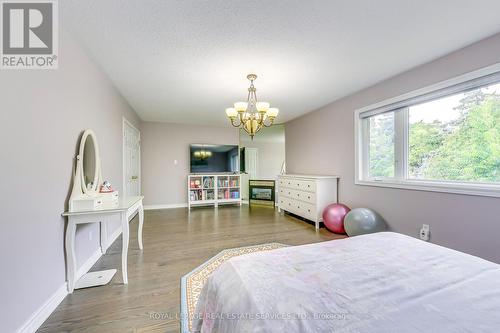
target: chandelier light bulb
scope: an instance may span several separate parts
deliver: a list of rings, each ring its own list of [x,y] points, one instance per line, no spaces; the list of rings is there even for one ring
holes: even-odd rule
[[[247,102],[237,102],[235,103],[234,104],[234,108],[235,108],[237,112],[243,112],[247,110],[248,104]]]
[[[277,116],[279,113],[279,109],[277,108],[269,108],[267,112],[267,116],[272,117],[277,117]]]
[[[234,108],[226,108],[226,114],[229,118],[233,118],[237,117],[237,113],[238,113],[236,109]]]
[[[257,110],[260,112],[267,112],[270,106],[270,103],[266,102],[257,102],[256,105]]]

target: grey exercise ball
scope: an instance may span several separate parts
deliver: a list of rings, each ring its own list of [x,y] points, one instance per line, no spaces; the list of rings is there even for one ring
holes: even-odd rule
[[[367,208],[355,208],[350,211],[344,218],[344,227],[346,232],[348,236],[354,236],[384,231],[387,229],[386,222],[379,214],[372,210]]]

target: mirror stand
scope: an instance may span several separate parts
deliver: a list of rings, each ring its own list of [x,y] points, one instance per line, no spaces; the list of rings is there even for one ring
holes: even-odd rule
[[[90,210],[98,208],[102,205],[103,201],[102,196],[97,192],[89,193],[84,193],[83,189],[84,185],[82,182],[83,176],[83,162],[81,156],[77,154],[76,161],[76,167],[75,172],[73,176],[73,187],[70,198],[69,203],[69,211]],[[97,187],[99,187],[102,182],[102,177],[100,169],[100,164],[99,162],[98,172],[98,176]]]
[[[106,193],[100,193],[100,187],[102,183],[101,164],[99,154],[99,150],[96,136],[93,131],[88,129],[84,131],[80,141],[79,152],[76,158],[76,167],[73,176],[73,187],[69,202],[69,211],[84,211],[97,209],[105,202],[115,203],[118,199],[118,192]]]

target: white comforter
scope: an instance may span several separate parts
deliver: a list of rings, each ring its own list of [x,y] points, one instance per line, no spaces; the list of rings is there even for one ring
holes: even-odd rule
[[[391,232],[384,232],[345,239],[280,249],[232,258],[211,275],[202,291],[196,311],[205,318],[194,320],[194,332],[240,333],[245,332],[467,332],[500,332],[500,266],[476,257]]]

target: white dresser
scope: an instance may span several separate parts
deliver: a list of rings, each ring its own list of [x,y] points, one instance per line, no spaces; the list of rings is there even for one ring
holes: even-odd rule
[[[318,223],[322,222],[322,214],[325,207],[332,203],[337,203],[338,181],[339,176],[324,176],[302,175],[293,175],[290,174],[278,176],[278,189],[279,187],[278,207],[279,211],[286,211],[315,222],[316,229],[320,228]]]

